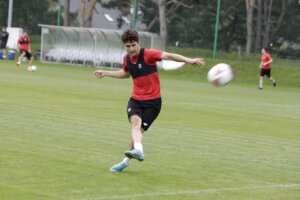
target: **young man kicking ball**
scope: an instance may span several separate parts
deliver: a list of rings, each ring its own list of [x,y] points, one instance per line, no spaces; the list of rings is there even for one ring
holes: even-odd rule
[[[98,70],[93,73],[98,78],[108,77],[119,78],[119,79],[132,77],[133,81],[133,90],[131,98],[129,100],[127,108],[127,113],[131,126],[131,140],[129,146],[129,150],[125,152],[125,158],[119,163],[110,168],[110,172],[120,172],[129,165],[131,159],[136,159],[140,161],[144,161],[144,152],[142,143],[143,133],[148,130],[148,129],[160,113],[162,101],[160,91],[160,82],[156,62],[164,59],[187,63],[193,65],[204,65],[204,59],[200,58],[190,58],[177,54],[165,52],[159,50],[144,48],[140,48],[138,33],[133,30],[126,30],[122,35],[122,41],[127,52],[123,59],[123,68],[118,71],[112,71]]]

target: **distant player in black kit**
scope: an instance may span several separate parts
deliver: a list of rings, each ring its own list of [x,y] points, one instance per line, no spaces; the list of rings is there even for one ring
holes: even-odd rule
[[[9,34],[6,29],[5,27],[2,28],[1,37],[1,48],[3,55],[3,56],[1,57],[6,58],[6,50],[5,50],[7,43],[9,35]]]
[[[111,172],[120,172],[129,165],[131,158],[136,159],[140,161],[144,161],[144,154],[142,142],[143,134],[151,125],[160,113],[162,101],[161,99],[159,75],[157,69],[156,62],[164,59],[187,63],[194,65],[204,65],[204,59],[200,58],[190,58],[177,54],[165,52],[159,50],[144,48],[140,48],[138,33],[133,30],[126,30],[122,35],[122,41],[128,54],[123,57],[123,69],[116,71],[110,71],[98,70],[94,72],[94,75],[99,78],[107,77],[120,78],[118,79],[132,77],[133,81],[133,90],[131,98],[129,100],[127,108],[127,113],[131,126],[131,140],[129,146],[129,150],[125,152],[125,157],[123,161],[109,168]]]

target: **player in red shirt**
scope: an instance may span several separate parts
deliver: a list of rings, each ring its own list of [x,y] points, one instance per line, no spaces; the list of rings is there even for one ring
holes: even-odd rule
[[[262,48],[261,51],[262,55],[260,65],[260,71],[259,88],[260,90],[263,89],[263,81],[265,74],[268,78],[268,80],[272,81],[273,86],[276,87],[276,82],[271,76],[271,67],[270,63],[274,62],[271,56],[266,50],[266,48]]]
[[[21,54],[18,59],[18,63],[17,61],[16,65],[19,66],[21,65],[21,61],[24,56],[26,56],[28,58],[29,62],[28,68],[26,68],[30,71],[33,60],[33,56],[31,52],[30,45],[30,39],[27,32],[24,32],[20,38],[19,37],[17,44],[18,42],[18,50],[19,50]]]
[[[128,29],[122,35],[122,41],[128,54],[124,56],[122,69],[118,71],[95,70],[94,75],[98,78],[108,77],[119,78],[127,78],[132,77],[133,81],[133,91],[128,103],[127,110],[128,118],[131,125],[131,141],[129,145],[130,150],[125,152],[125,157],[123,161],[109,168],[111,172],[120,172],[129,165],[131,158],[136,159],[140,161],[144,161],[144,155],[142,142],[143,134],[151,125],[159,114],[161,107],[161,100],[159,76],[156,64],[156,62],[164,59],[187,63],[193,65],[204,65],[204,59],[200,58],[190,58],[177,54],[146,48],[145,49],[140,47],[138,34],[136,31]]]

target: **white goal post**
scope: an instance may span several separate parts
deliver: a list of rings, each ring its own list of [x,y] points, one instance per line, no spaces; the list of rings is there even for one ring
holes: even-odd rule
[[[77,65],[92,65],[96,67],[106,66],[115,67],[120,67],[123,61],[123,57],[126,53],[126,52],[122,44],[121,35],[124,31],[120,30],[115,30],[92,28],[66,27],[62,26],[45,25],[41,24],[41,41],[40,58],[42,62],[67,63]],[[156,34],[147,32],[139,32],[139,37],[141,46],[144,47],[164,50],[163,42],[160,36]]]

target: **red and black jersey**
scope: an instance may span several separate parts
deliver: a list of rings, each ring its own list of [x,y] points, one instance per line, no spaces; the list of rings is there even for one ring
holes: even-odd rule
[[[138,56],[132,57],[128,54],[124,56],[123,71],[129,71],[133,80],[133,87],[132,98],[139,100],[147,100],[156,99],[161,97],[160,90],[160,85],[159,76],[157,68],[156,62],[161,60],[162,51],[151,49],[144,49],[142,48]]]
[[[269,62],[272,58],[270,54],[268,53],[264,53],[261,58],[262,63],[264,63]],[[271,65],[269,64],[265,65],[262,65],[262,69],[270,69],[271,67]]]
[[[20,44],[20,49],[23,50],[28,51],[29,50],[30,38],[28,37],[24,38],[26,37],[20,37],[18,40],[18,44]]]

